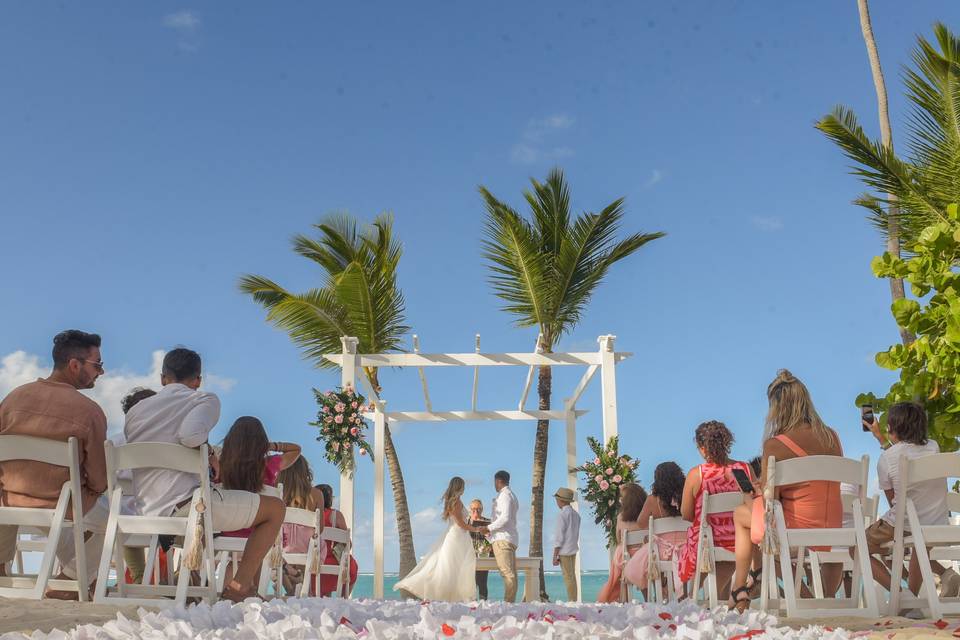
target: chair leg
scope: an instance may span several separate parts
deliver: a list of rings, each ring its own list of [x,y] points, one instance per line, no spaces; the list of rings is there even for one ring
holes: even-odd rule
[[[928,553],[925,544],[914,544],[914,552],[917,556],[920,571],[922,578],[922,589],[926,598],[930,611],[931,618],[940,619],[944,616],[940,600],[935,585],[933,572],[931,567]],[[918,538],[914,537],[915,543]]]

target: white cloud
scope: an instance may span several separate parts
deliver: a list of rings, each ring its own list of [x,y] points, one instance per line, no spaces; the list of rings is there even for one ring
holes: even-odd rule
[[[162,22],[163,26],[177,33],[179,36],[177,43],[177,48],[181,51],[187,53],[191,53],[199,50],[199,37],[202,24],[201,19],[194,12],[187,10],[181,10],[164,16]]]
[[[99,377],[94,388],[83,392],[99,404],[107,416],[109,432],[115,432],[123,427],[123,415],[120,404],[123,397],[134,387],[145,387],[160,389],[160,375],[164,351],[156,350],[151,355],[151,364],[148,373],[139,373],[120,369],[115,371],[111,370]],[[42,362],[39,356],[20,351],[16,351],[0,359],[0,399],[18,386],[49,375],[51,367],[49,363]],[[204,387],[214,391],[227,392],[235,385],[235,380],[213,374],[204,374]]]
[[[187,10],[181,10],[164,16],[163,21],[164,26],[182,33],[193,33],[200,29],[201,21],[199,17],[191,11]]]
[[[646,189],[652,188],[652,187],[661,182],[664,176],[663,172],[659,169],[654,169],[648,179],[644,182],[643,187]]]
[[[773,232],[781,230],[784,226],[783,220],[781,218],[773,216],[766,217],[762,216],[755,216],[751,218],[751,224],[758,229],[765,232]]]
[[[521,140],[512,147],[510,156],[513,162],[519,164],[531,164],[548,161],[554,161],[575,155],[573,149],[568,146],[547,144],[548,140],[573,126],[575,119],[567,114],[555,114],[543,118],[533,119],[528,122],[521,135]]]

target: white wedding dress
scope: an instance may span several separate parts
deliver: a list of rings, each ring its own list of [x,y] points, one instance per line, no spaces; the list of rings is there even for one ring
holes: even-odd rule
[[[394,590],[402,589],[424,600],[431,600],[457,602],[472,601],[476,599],[475,584],[476,554],[470,534],[459,526],[451,519],[450,525],[416,566],[406,577],[395,584]]]

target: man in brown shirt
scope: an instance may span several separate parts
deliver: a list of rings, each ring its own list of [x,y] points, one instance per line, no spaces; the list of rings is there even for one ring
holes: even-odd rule
[[[104,372],[100,350],[101,336],[68,329],[54,337],[53,353],[54,369],[48,378],[25,384],[13,390],[0,403],[0,435],[26,435],[66,442],[71,436],[78,439],[82,498],[86,527],[92,534],[85,545],[88,576],[91,581],[95,578],[103,543],[103,535],[108,513],[108,504],[101,497],[107,486],[104,444],[106,437],[106,416],[97,403],[77,391],[93,388],[96,380]],[[69,470],[64,467],[26,460],[0,461],[0,503],[6,506],[52,508],[56,505],[63,483],[69,480]],[[75,553],[72,535],[61,535],[57,553],[66,576],[76,578]],[[16,527],[0,527],[0,565],[12,559],[16,545]],[[73,511],[68,506],[68,518]]]

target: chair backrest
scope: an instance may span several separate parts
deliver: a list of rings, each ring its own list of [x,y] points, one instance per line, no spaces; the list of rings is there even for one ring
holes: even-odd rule
[[[701,512],[707,515],[711,515],[721,513],[731,512],[744,501],[744,494],[740,492],[726,492],[714,494],[710,494],[704,490],[703,495],[703,500]]]
[[[650,531],[650,535],[659,535],[674,532],[687,531],[691,523],[679,517],[663,517],[661,518],[651,518]]]
[[[341,543],[348,544],[350,541],[349,531],[333,527],[324,527],[324,528],[320,535],[321,539],[327,540],[334,543]]]
[[[315,528],[318,516],[318,512],[292,507],[287,507],[284,519],[284,524],[293,524]],[[322,518],[322,511],[319,516]]]
[[[941,453],[923,456],[922,458],[911,460],[912,464],[907,465],[908,473],[902,475],[908,486],[919,482],[943,478],[946,482],[948,478],[960,476],[960,456],[956,453]],[[906,456],[900,458],[900,465],[897,469],[902,468]]]
[[[18,435],[1,435],[0,440],[0,462],[12,460],[30,460],[70,468],[73,460],[78,459],[78,455],[72,455],[70,448],[72,443],[73,448],[77,450],[77,439],[73,436],[65,442],[41,437]]]
[[[107,467],[108,491],[112,492],[116,482],[116,475],[119,471],[148,468],[157,468],[197,474],[204,487],[208,478],[208,445],[204,444],[198,450],[171,443],[140,442],[117,445],[108,440],[104,444]]]
[[[624,532],[624,548],[631,546],[642,544],[646,541],[648,534],[647,530],[631,530]]]
[[[804,482],[817,481],[844,482],[858,486],[858,497],[862,504],[865,500],[867,481],[869,470],[869,456],[864,455],[858,460],[832,455],[812,455],[778,461],[771,455],[768,460],[768,470],[767,485],[770,489]]]

